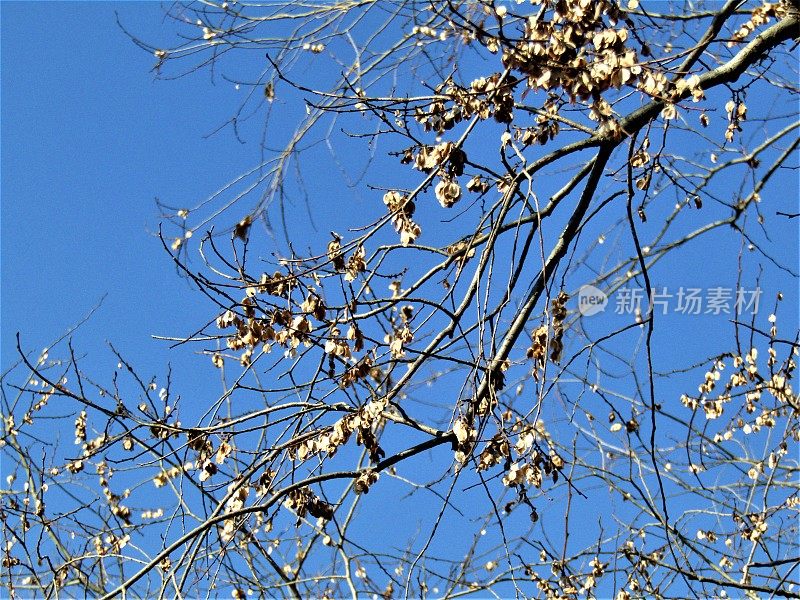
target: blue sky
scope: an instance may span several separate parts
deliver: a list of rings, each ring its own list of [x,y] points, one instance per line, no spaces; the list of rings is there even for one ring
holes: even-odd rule
[[[187,283],[178,277],[155,236],[160,220],[155,197],[172,206],[193,205],[258,160],[257,145],[237,143],[228,132],[202,139],[227,119],[238,96],[232,85],[203,73],[170,81],[157,81],[151,71],[155,59],[132,43],[115,23],[115,13],[126,27],[149,40],[172,39],[175,24],[165,21],[159,3],[4,3],[2,7],[3,28],[2,51],[2,363],[5,367],[16,359],[14,333],[19,329],[28,348],[39,348],[87,313],[105,294],[106,301],[77,339],[115,341],[123,351],[139,353],[155,367],[162,363],[164,345],[147,343],[150,333],[177,334],[197,325],[197,315],[208,308],[200,296],[187,292]],[[331,208],[315,214],[326,232],[324,221],[335,216],[336,197],[315,205]],[[326,181],[310,182],[312,193],[332,193]],[[789,174],[778,187],[793,185]],[[722,257],[724,253],[711,253],[706,258]],[[699,285],[693,276],[685,285]]]
[[[257,144],[240,144],[227,132],[204,139],[230,116],[238,96],[234,86],[202,73],[171,81],[157,81],[151,71],[155,58],[134,45],[117,25],[115,13],[127,28],[150,40],[173,39],[174,24],[164,21],[160,3],[3,3],[0,7],[2,18],[2,265],[0,366],[5,370],[16,361],[15,334],[19,330],[25,349],[36,352],[80,319],[104,296],[102,307],[74,337],[85,369],[104,381],[117,364],[102,342],[111,341],[146,377],[163,375],[167,362],[173,363],[176,388],[185,396],[212,397],[218,393],[219,381],[206,358],[187,349],[176,353],[150,335],[187,335],[213,316],[213,306],[178,275],[156,236],[160,219],[155,197],[172,206],[191,206],[258,161]],[[655,364],[669,366],[677,358],[683,362],[730,346],[729,325],[721,318],[718,330],[725,330],[723,341],[695,337],[699,322],[712,335],[718,328],[707,319],[671,318],[667,328],[657,330],[656,341],[665,344]],[[350,212],[338,208],[351,197],[336,193],[328,180],[308,181],[311,194],[326,194],[317,218],[321,235],[309,227],[302,231],[317,251],[324,249],[328,228],[338,229],[361,209],[376,215],[384,210],[375,192],[356,191]],[[678,252],[684,271],[655,268],[656,283],[679,286],[733,285],[730,271],[718,277],[712,271],[724,256],[719,246],[700,246]],[[776,244],[791,267],[797,268],[796,225],[785,226]],[[788,281],[785,329],[796,328],[797,285]],[[792,189],[797,184],[793,173],[777,176],[774,189]],[[763,282],[773,291],[784,282],[779,272],[769,271]],[[782,210],[797,209],[796,196],[785,194],[776,199]],[[724,248],[726,254],[738,252],[738,241],[731,235]],[[649,223],[641,227],[651,235],[659,226],[653,214]],[[308,154],[324,161],[327,151],[319,146]],[[456,532],[457,517],[445,527]],[[683,226],[691,231],[693,212]],[[678,386],[668,391],[677,399]],[[638,332],[629,341],[633,348]]]
[[[226,115],[219,107],[229,89],[214,88],[203,76],[168,82],[155,81],[152,71],[155,59],[132,43],[115,23],[115,12],[126,26],[152,39],[170,32],[171,24],[163,23],[160,3],[2,3],[2,363],[5,368],[16,359],[14,333],[20,330],[25,347],[37,350],[84,316],[105,295],[103,306],[75,338],[94,357],[108,355],[98,342],[113,340],[120,350],[150,368],[160,368],[164,361],[164,345],[149,342],[150,333],[176,334],[196,325],[197,314],[207,305],[179,277],[155,236],[160,220],[154,197],[175,205],[190,204],[203,197],[255,159],[253,149],[220,137],[202,140]]]

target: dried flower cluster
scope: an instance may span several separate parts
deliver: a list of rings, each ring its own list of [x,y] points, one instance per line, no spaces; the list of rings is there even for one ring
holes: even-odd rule
[[[290,491],[284,505],[290,510],[296,513],[299,518],[305,517],[306,513],[315,518],[319,518],[328,521],[333,519],[334,507],[317,497],[307,486]]]
[[[527,358],[533,360],[535,365],[533,376],[538,378],[538,371],[543,370],[548,357],[554,364],[559,362],[563,349],[564,321],[567,315],[566,303],[569,297],[563,290],[551,303],[551,326],[543,325],[536,328],[531,335],[533,341],[526,354]]]
[[[665,271],[709,279],[709,268],[684,256],[714,252],[713,281],[746,281],[754,272],[765,291],[788,278],[783,220],[797,217],[778,190],[792,172],[797,124],[785,107],[796,93],[791,48],[800,16],[794,3],[753,1],[696,7],[607,0],[552,0],[421,3],[260,4],[214,1],[168,9],[190,39],[153,52],[158,74],[203,55],[242,101],[230,124],[243,141],[259,126],[260,165],[194,207],[159,207],[174,227],[161,241],[183,275],[209,299],[209,313],[173,338],[177,352],[193,344],[217,368],[199,374],[174,361],[163,379],[133,365],[113,346],[115,368],[108,384],[86,373],[81,353],[62,341],[63,360],[20,347],[22,376],[3,384],[3,465],[10,464],[3,496],[3,585],[10,595],[294,597],[298,598],[508,596],[558,599],[793,595],[797,550],[799,395],[794,388],[799,336],[772,315],[742,311],[738,296],[724,309],[682,313],[656,310]],[[648,287],[630,309],[587,314],[575,289],[628,291]],[[260,50],[257,72],[228,58],[244,47]],[[674,334],[677,318],[693,319],[688,333]]]
[[[351,413],[339,420],[332,426],[321,431],[315,436],[299,444],[290,450],[290,455],[302,461],[319,454],[326,454],[330,457],[334,456],[340,447],[347,443],[353,433],[357,433],[357,444],[368,450],[370,458],[373,462],[378,462],[385,454],[379,445],[374,430],[382,423],[382,413],[386,407],[385,401],[377,401],[373,400],[368,403],[357,412]]]

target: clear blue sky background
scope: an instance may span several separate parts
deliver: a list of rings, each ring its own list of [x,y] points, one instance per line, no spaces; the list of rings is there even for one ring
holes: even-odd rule
[[[172,82],[155,81],[151,69],[156,59],[131,43],[115,23],[115,11],[126,26],[149,39],[170,38],[175,25],[163,22],[163,7],[158,3],[3,2],[2,9],[2,364],[5,369],[16,360],[14,332],[20,331],[25,348],[38,350],[82,317],[107,293],[101,309],[76,336],[77,346],[112,365],[112,359],[98,342],[109,339],[147,372],[163,369],[166,345],[148,342],[151,333],[174,334],[188,331],[209,306],[179,278],[155,234],[160,220],[154,197],[173,205],[189,205],[204,197],[258,158],[254,147],[234,143],[229,136],[201,139],[223,121],[230,107],[230,88],[215,88],[205,76],[191,77]]]
[[[206,358],[189,352],[170,352],[166,344],[151,341],[150,334],[187,335],[214,315],[209,302],[179,277],[156,236],[159,220],[155,196],[172,206],[191,206],[255,163],[259,156],[256,144],[238,144],[229,133],[202,139],[226,120],[234,109],[237,95],[231,84],[213,84],[206,73],[171,81],[156,81],[151,71],[155,58],[134,45],[116,25],[115,12],[128,29],[151,41],[174,39],[175,24],[163,21],[163,7],[158,3],[1,3],[2,22],[2,284],[2,339],[0,365],[4,371],[17,360],[15,334],[19,330],[25,349],[36,352],[85,315],[107,293],[106,299],[94,317],[76,334],[76,348],[87,355],[82,367],[105,382],[117,363],[101,342],[109,339],[145,376],[163,375],[166,362],[174,363],[176,388],[183,395],[217,393],[220,385]],[[699,246],[683,253],[687,275],[684,280],[666,270],[657,274],[666,285],[734,285],[730,276],[705,278],[719,249]],[[682,365],[691,362],[683,353],[689,345],[708,342],[708,336],[696,336],[699,319],[676,318],[658,335],[667,344],[657,363],[679,357]],[[775,188],[792,191],[776,199],[776,208],[791,211],[797,207],[795,174],[787,173],[776,178]],[[785,332],[797,327],[797,284],[788,282]],[[784,225],[784,258],[797,269],[796,224]],[[775,271],[765,274],[764,288],[775,290],[784,276]],[[730,349],[729,324],[721,318],[719,328],[728,337],[715,350]],[[384,210],[374,195],[368,202],[377,212]],[[735,254],[739,242],[731,237],[728,250]],[[716,327],[703,320],[704,331],[714,332]],[[334,211],[337,198],[329,197],[328,210]],[[765,212],[770,220],[775,219],[772,205]],[[646,226],[658,230],[655,218]],[[311,184],[331,188],[323,181]]]
[[[115,23],[115,12],[127,29],[154,43],[174,41],[175,23],[163,20],[163,7],[157,2],[105,3],[3,3],[2,12],[2,368],[16,361],[15,333],[20,330],[25,347],[36,351],[81,318],[106,294],[106,300],[95,316],[76,336],[76,346],[112,368],[115,363],[98,342],[109,339],[147,374],[162,372],[166,360],[192,362],[191,353],[168,352],[165,344],[149,342],[150,334],[186,334],[210,316],[208,302],[179,277],[155,236],[160,218],[153,198],[158,197],[171,206],[191,206],[255,163],[259,156],[256,143],[239,144],[228,131],[203,140],[230,116],[238,99],[232,83],[211,80],[207,72],[171,81],[157,81],[151,71],[156,59],[133,44]],[[738,250],[738,240],[729,235],[727,251],[694,246],[684,254],[685,278],[679,280],[668,270],[656,274],[656,282],[690,286],[734,284],[728,275],[716,279],[709,265]],[[781,250],[786,263],[797,268],[796,224],[781,223],[788,238],[770,249]],[[317,214],[324,243],[327,239],[325,219],[336,211],[337,198],[325,180],[309,183],[327,194],[328,202],[314,204],[330,210]],[[796,195],[769,196],[776,209],[791,211],[796,205]],[[795,175],[789,172],[776,176],[771,189],[796,189]],[[698,322],[684,317],[673,324],[690,334]],[[364,205],[378,213],[382,208],[372,195]],[[796,297],[796,281],[786,289],[788,304]],[[197,370],[192,368],[186,384],[197,384]],[[775,218],[772,206],[765,209],[769,225]],[[690,229],[697,224],[691,217],[687,224]],[[656,231],[657,221],[646,225]],[[319,235],[309,231],[310,241]]]

